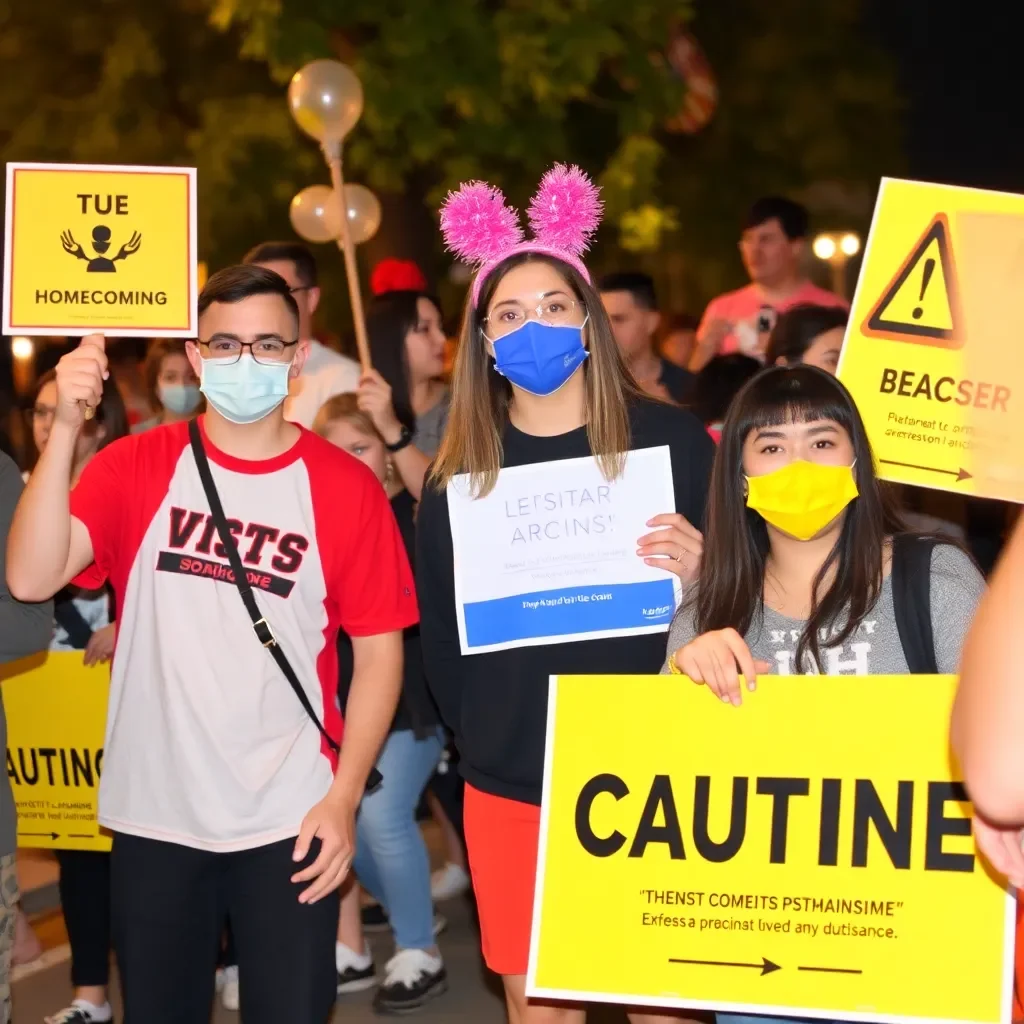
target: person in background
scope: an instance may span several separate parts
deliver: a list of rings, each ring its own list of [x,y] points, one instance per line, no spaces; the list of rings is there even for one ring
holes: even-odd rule
[[[329,348],[314,338],[313,318],[321,298],[316,260],[306,245],[296,242],[267,242],[256,246],[245,255],[243,264],[257,265],[278,273],[286,281],[299,309],[298,339],[308,346],[308,356],[299,375],[291,379],[284,407],[285,419],[309,429],[320,407],[333,395],[355,391],[359,385],[361,370],[358,362]]]
[[[732,400],[748,380],[760,371],[761,365],[756,359],[736,353],[730,355],[714,357],[696,376],[692,399],[688,407],[704,424],[716,444],[720,439],[722,426]]]
[[[382,438],[405,487],[418,501],[429,464],[440,444],[448,414],[448,389],[442,378],[445,340],[441,310],[436,299],[424,292],[404,289],[380,294],[371,302],[367,315],[367,327],[373,368],[361,378],[358,390],[359,408],[370,417]]]
[[[684,369],[688,368],[696,342],[696,333],[699,322],[697,318],[687,313],[673,314],[664,319],[662,334],[658,349],[663,358]]]
[[[808,211],[800,204],[788,198],[772,196],[757,200],[748,213],[743,225],[739,246],[744,266],[750,278],[750,284],[715,298],[708,305],[697,332],[697,345],[690,362],[690,370],[697,372],[714,356],[738,351],[761,358],[777,316],[795,305],[810,304],[848,308],[848,304],[840,297],[813,284],[805,275],[802,264],[809,224]]]
[[[436,944],[428,851],[416,819],[417,804],[441,757],[442,735],[438,713],[426,685],[418,625],[405,629],[402,695],[377,765],[386,783],[362,799],[357,820],[356,847],[353,870],[360,883],[385,909],[395,938],[396,952],[385,966],[384,977],[373,1003],[377,1010],[387,1013],[412,1012],[447,989],[447,972]],[[329,400],[316,416],[314,431],[368,466],[385,489],[410,559],[413,563],[416,502],[395,465],[397,460],[355,395],[339,395]],[[373,961],[360,932],[357,900],[351,896],[356,914],[341,914],[336,951],[339,993],[357,991],[376,983]],[[339,631],[339,706],[346,708],[353,666],[351,638]]]
[[[656,338],[661,320],[653,281],[649,275],[638,272],[620,272],[607,275],[598,282],[601,300],[608,315],[620,353],[635,381],[648,395],[681,404],[689,398],[693,384],[693,374],[658,354]]]
[[[375,270],[371,280],[375,296],[366,319],[374,370],[360,382],[359,405],[371,417],[379,434],[391,444],[390,457],[406,488],[418,500],[425,473],[440,444],[447,420],[449,396],[444,377],[444,350],[446,342],[439,301],[425,291],[425,280],[414,263],[384,260]],[[456,773],[435,774],[428,789],[427,802],[445,838],[445,862],[431,884],[436,899],[451,899],[465,892],[470,884],[465,868],[462,832],[462,782]],[[387,916],[379,904],[363,907],[362,920],[367,929],[388,927]],[[443,926],[443,918],[437,917],[435,927]],[[343,917],[350,907],[343,901]]]
[[[202,399],[198,380],[187,358],[184,340],[169,338],[160,338],[152,342],[143,367],[143,377],[151,408],[156,411],[155,415],[133,427],[131,433],[137,433],[156,426],[188,420],[200,410]]]
[[[834,375],[837,369],[848,320],[848,313],[843,307],[802,304],[790,308],[779,316],[771,332],[765,354],[765,360],[768,365],[790,365],[803,364],[815,366]]]
[[[23,489],[23,483],[17,465],[6,455],[0,453],[0,664],[7,664],[46,649],[52,634],[53,602],[23,603],[12,597],[6,579],[6,541],[14,511]],[[0,1024],[9,1024],[11,1015],[10,969],[16,926],[19,893],[16,866],[17,825],[15,804],[9,779],[5,773],[0,785]],[[7,727],[0,694],[0,745],[7,748]]]
[[[147,418],[152,414],[144,382],[142,369],[147,349],[147,340],[143,338],[119,338],[110,340],[109,349],[110,372],[118,387],[126,412],[129,428],[133,427]]]
[[[71,1004],[50,1017],[51,1024],[103,1024],[112,1020],[112,1010],[108,997],[111,943],[110,880],[110,853],[78,850],[57,850],[60,898],[71,951],[71,978],[74,991]],[[87,590],[69,586],[60,591],[54,599],[54,628],[50,649],[54,651],[82,651],[86,666],[110,662],[116,641],[111,592],[106,588]],[[119,389],[110,378],[104,382],[102,399],[93,417],[81,432],[70,472],[71,487],[76,485],[89,462],[109,444],[128,434],[127,418]],[[40,457],[49,443],[58,399],[56,371],[50,371],[39,379],[32,411],[33,442]]]

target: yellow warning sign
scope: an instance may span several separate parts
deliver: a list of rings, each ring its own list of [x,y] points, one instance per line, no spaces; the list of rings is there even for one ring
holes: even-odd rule
[[[948,226],[945,214],[938,214],[926,231],[877,303],[863,328],[865,334],[924,344],[957,347],[961,345],[957,289],[955,269],[948,242]]]
[[[195,337],[197,315],[196,170],[179,168],[8,163],[2,333],[11,334],[74,336],[100,330],[110,336],[152,336]]]
[[[1024,428],[1024,351],[1018,339],[1019,297],[1024,289],[1024,196],[885,178],[881,186],[838,371],[859,404],[882,478],[973,495],[1024,501],[1024,462],[1017,439]]]
[[[0,675],[7,726],[7,774],[13,791],[17,812],[17,845],[55,849],[110,850],[110,837],[100,830],[97,820],[99,780],[102,767],[110,674],[108,666],[85,667],[82,651],[45,653],[3,666]]]
[[[864,1021],[1009,1022],[1013,974],[1014,902],[977,857],[970,833],[970,805],[948,751],[948,721],[955,690],[955,677],[765,677],[739,710],[723,703],[684,677],[561,677],[551,682],[541,839],[527,992],[535,998]]]

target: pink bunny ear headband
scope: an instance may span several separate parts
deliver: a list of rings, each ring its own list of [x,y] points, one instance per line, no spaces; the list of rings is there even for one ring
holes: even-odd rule
[[[589,284],[590,276],[581,259],[601,220],[602,208],[598,188],[580,168],[557,163],[543,178],[528,208],[528,219],[534,238],[525,241],[518,212],[508,205],[501,191],[480,181],[465,182],[457,192],[450,193],[441,208],[441,227],[447,248],[465,262],[478,268],[472,287],[472,306],[477,307],[483,283],[497,265],[512,255],[529,252],[552,256],[574,267]]]

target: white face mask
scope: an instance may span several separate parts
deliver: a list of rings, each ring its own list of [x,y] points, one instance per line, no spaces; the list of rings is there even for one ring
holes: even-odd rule
[[[213,359],[202,359],[200,389],[212,407],[225,418],[236,424],[247,424],[256,422],[267,416],[282,403],[288,394],[290,362],[274,363],[259,363],[249,353],[243,353],[235,362]]]

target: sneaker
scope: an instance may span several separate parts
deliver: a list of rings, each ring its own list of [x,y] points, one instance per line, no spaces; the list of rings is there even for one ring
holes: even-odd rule
[[[444,867],[433,873],[431,880],[431,891],[433,899],[437,902],[454,899],[461,896],[468,891],[470,884],[470,878],[466,871],[460,865],[453,863],[447,863]]]
[[[97,1006],[85,1000],[73,1000],[71,1005],[54,1015],[44,1019],[44,1024],[110,1024],[113,1019],[112,1008],[108,1002],[101,1006]]]
[[[427,1001],[445,992],[448,987],[446,971],[442,959],[417,949],[406,949],[398,952],[388,962],[385,969],[385,978],[373,1001],[374,1011],[385,1014],[399,1014],[412,1012],[424,1005]]]
[[[217,988],[220,994],[222,1005],[227,1011],[239,1011],[239,978],[237,965],[230,965],[218,971]]]
[[[371,934],[383,932],[390,929],[389,917],[383,907],[376,903],[365,906],[361,909],[361,921],[364,932]],[[442,914],[435,912],[433,919],[433,933],[435,937],[442,933],[447,927],[448,921]]]
[[[337,942],[336,947],[337,994],[355,993],[373,987],[378,983],[372,958],[369,952],[361,955],[356,953],[344,944]]]

